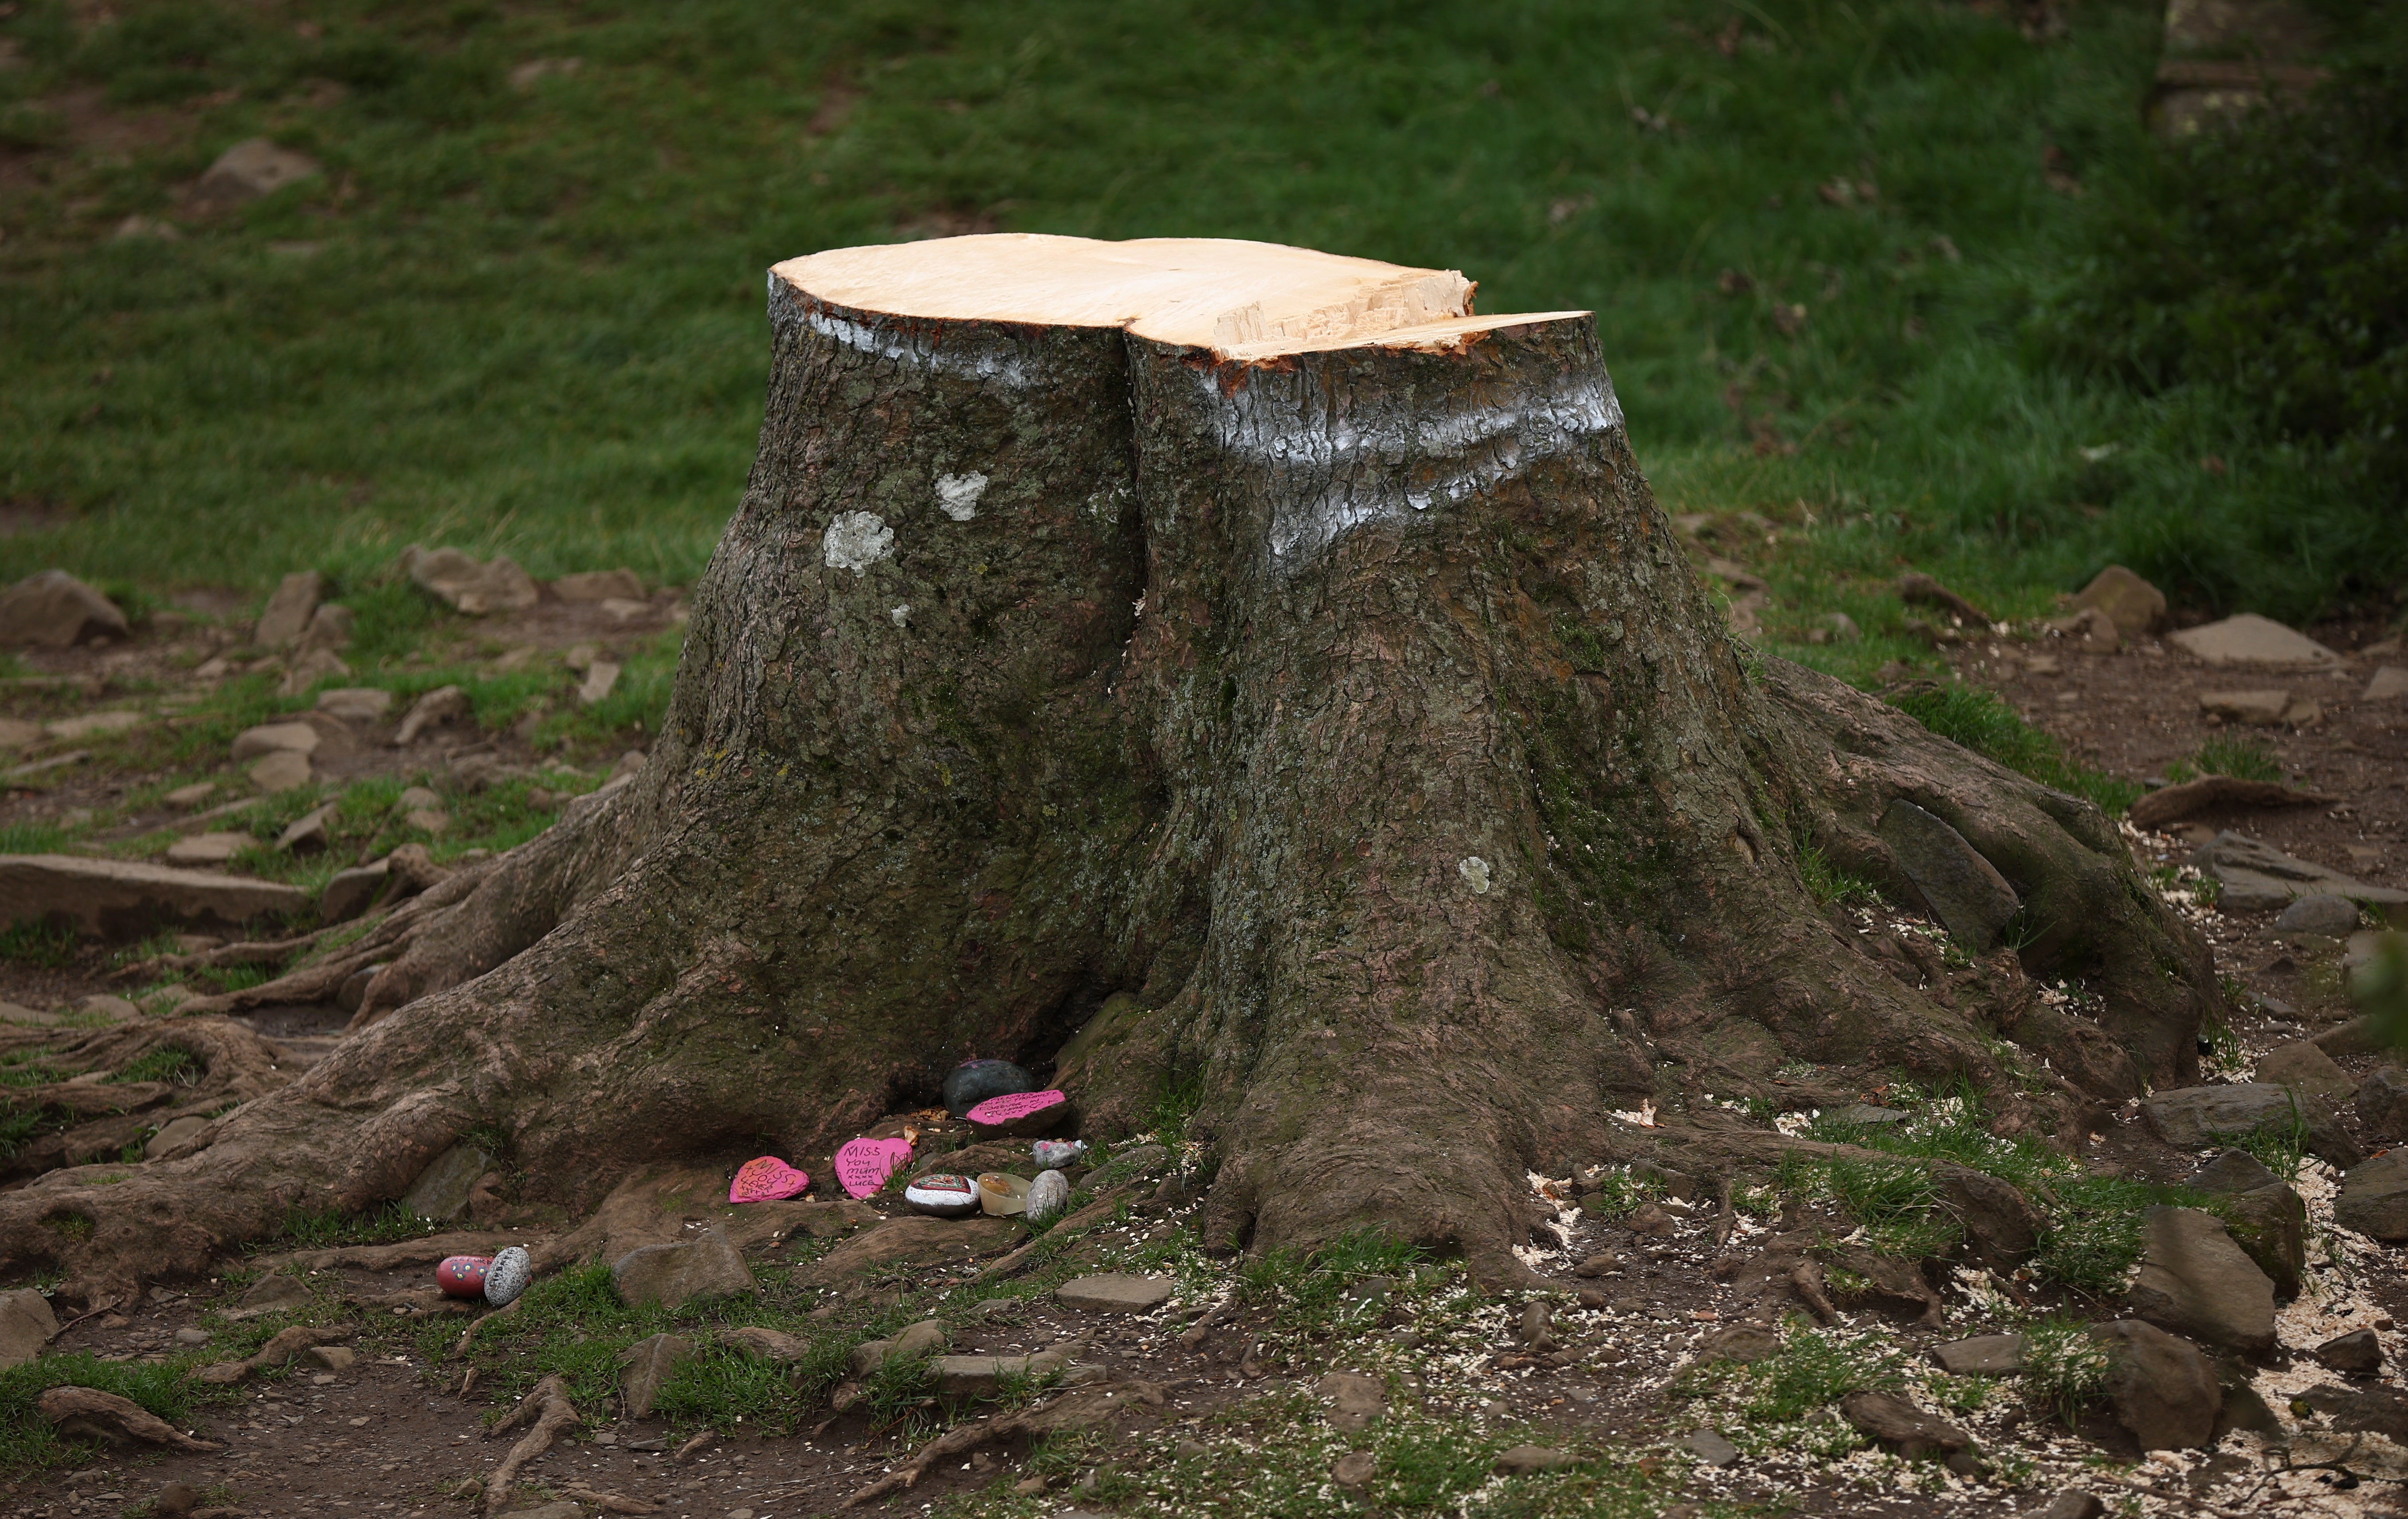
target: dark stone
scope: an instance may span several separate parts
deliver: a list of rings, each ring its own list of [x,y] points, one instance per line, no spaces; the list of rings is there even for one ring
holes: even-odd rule
[[[2275,1342],[2273,1283],[2265,1272],[2232,1240],[2221,1221],[2202,1211],[2158,1206],[2144,1214],[2145,1254],[2127,1298],[2136,1315],[2160,1326],[2256,1356],[2271,1352]]]
[[[2349,1137],[2329,1107],[2316,1097],[2271,1082],[2248,1082],[2194,1087],[2157,1093],[2144,1099],[2141,1108],[2152,1129],[2167,1143],[2186,1150],[2204,1149],[2216,1141],[2280,1128],[2299,1120],[2306,1125],[2306,1149],[2344,1169],[2364,1158],[2364,1153]]]
[[[2025,1337],[2016,1333],[1975,1337],[1937,1346],[1932,1353],[1936,1363],[1952,1375],[2006,1375],[2021,1371],[2027,1344]]]
[[[1575,1463],[1576,1457],[1562,1450],[1532,1445],[1521,1445],[1505,1450],[1496,1459],[1491,1469],[1498,1476],[1526,1476],[1541,1471],[1556,1469]]]
[[[2359,1118],[2374,1135],[2388,1139],[2408,1138],[2408,1072],[2393,1067],[2382,1067],[2372,1072],[2360,1086],[2356,1098],[2356,1109]]]
[[[1940,1164],[1932,1171],[1949,1208],[1962,1225],[1970,1251],[1982,1265],[2009,1270],[2029,1259],[2038,1248],[2042,1220],[2034,1208],[2014,1185],[1989,1174],[1954,1164]]]
[[[1700,1363],[1728,1362],[1749,1364],[1767,1359],[1779,1352],[1779,1336],[1770,1330],[1749,1325],[1733,1325],[1716,1331],[1708,1337],[1699,1347],[1697,1355]]]
[[[1959,833],[1942,819],[1901,797],[1891,801],[1877,830],[1899,867],[1922,895],[1930,910],[1972,955],[1987,953],[2003,926],[2020,910],[2020,900],[2009,883]]]
[[[2214,1428],[2214,1438],[2219,1441],[2227,1434],[2239,1429],[2272,1438],[2282,1436],[2283,1427],[2278,1417],[2251,1384],[2244,1380],[2232,1380],[2226,1384]]]
[[[364,912],[386,885],[390,871],[388,861],[379,860],[371,865],[345,869],[335,873],[322,892],[319,906],[321,923],[328,924],[350,921]]]
[[[641,1247],[621,1257],[612,1268],[612,1284],[623,1301],[634,1307],[652,1302],[671,1310],[691,1301],[706,1301],[733,1297],[755,1291],[758,1283],[738,1251],[715,1227],[680,1243]]]
[[[2227,1197],[2221,1210],[2229,1236],[2272,1282],[2277,1297],[2286,1300],[2298,1297],[2305,1267],[2306,1211],[2302,1199],[2290,1186],[2278,1182]]]
[[[2201,1447],[2210,1443],[2225,1399],[2216,1374],[2205,1356],[2193,1346],[2151,1324],[2131,1318],[2092,1326],[2087,1334],[2106,1351],[2110,1362],[2104,1388],[2118,1422],[2145,1450]]]
[[[2281,932],[2313,934],[2334,938],[2345,937],[2358,926],[2360,913],[2357,903],[2346,896],[2329,894],[2316,894],[2299,897],[2285,908],[2275,920],[2274,928]]]
[[[2186,1183],[2199,1191],[2220,1195],[2240,1193],[2283,1184],[2279,1177],[2245,1151],[2228,1149],[2200,1168]]]
[[[2065,1490],[2058,1493],[2046,1510],[2039,1512],[2038,1519],[2102,1519],[2107,1511],[2103,1500],[2094,1494],[2078,1490]]]
[[[2393,1388],[2380,1386],[2353,1390],[2321,1385],[2307,1392],[2299,1400],[2328,1420],[2328,1428],[2340,1433],[2378,1433],[2397,1443],[2408,1444],[2408,1395]]]
[[[1741,1454],[1735,1445],[1714,1429],[1701,1428],[1681,1439],[1677,1443],[1696,1455],[1703,1465],[1712,1468],[1727,1467],[1737,1461]]]
[[[2389,1046],[2383,1025],[2370,1015],[2360,1015],[2316,1035],[2312,1041],[2329,1055],[2343,1057],[2378,1053]]]
[[[971,1107],[995,1096],[1035,1091],[1039,1087],[1035,1076],[1009,1061],[983,1059],[964,1062],[947,1074],[942,1084],[942,1100],[948,1111],[956,1118],[964,1115]]]
[[[2381,1372],[2384,1361],[2382,1346],[2375,1331],[2370,1328],[2362,1328],[2340,1336],[2316,1347],[2314,1354],[2318,1362],[2329,1369],[2350,1375],[2373,1375]]]
[[[1910,1458],[1934,1454],[1951,1454],[1966,1449],[1972,1441],[1965,1431],[1916,1408],[1913,1403],[1892,1394],[1859,1390],[1840,1399],[1841,1413],[1863,1434]]]
[[[2254,1074],[2257,1081],[2277,1083],[2336,1104],[2345,1104],[2354,1097],[2359,1082],[2339,1068],[2328,1053],[2309,1040],[2301,1039],[2275,1047],[2258,1060]]]
[[[2408,1240],[2408,1152],[2394,1150],[2347,1168],[2335,1205],[2335,1221],[2344,1227],[2386,1242]]]

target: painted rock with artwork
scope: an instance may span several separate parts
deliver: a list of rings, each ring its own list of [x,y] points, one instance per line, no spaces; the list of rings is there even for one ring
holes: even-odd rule
[[[917,1211],[943,1218],[964,1217],[981,1211],[981,1191],[969,1177],[952,1173],[930,1173],[914,1179],[906,1185],[904,1196],[906,1203]]]
[[[1025,1092],[992,1097],[970,1109],[965,1116],[980,1130],[982,1138],[1039,1135],[1058,1125],[1069,1113],[1067,1096],[1057,1088],[1041,1091]]]
[[[965,1116],[972,1108],[994,1096],[1031,1092],[1039,1085],[1030,1072],[1008,1061],[990,1059],[973,1059],[962,1063],[946,1075],[941,1090],[944,1106],[953,1117]]]
[[[1039,1139],[1031,1144],[1031,1158],[1040,1169],[1058,1169],[1075,1163],[1086,1154],[1088,1147],[1083,1140],[1059,1140]]]
[[[1025,1200],[1025,1215],[1030,1223],[1042,1223],[1059,1213],[1068,1203],[1071,1189],[1067,1177],[1060,1169],[1049,1169],[1042,1172],[1029,1186]]]
[[[483,1295],[488,1272],[492,1263],[492,1257],[470,1255],[446,1257],[437,1268],[436,1279],[438,1288],[445,1296],[462,1298],[475,1298]]]
[[[834,1168],[839,1183],[850,1196],[864,1199],[882,1190],[896,1170],[908,1162],[913,1150],[910,1140],[896,1138],[879,1139],[856,1139],[840,1147],[834,1155]]]
[[[1030,1184],[1025,1179],[1005,1173],[982,1173],[977,1179],[982,1211],[990,1216],[1014,1216],[1025,1211]]]
[[[523,1294],[532,1282],[533,1263],[531,1254],[523,1247],[512,1246],[497,1252],[484,1276],[483,1295],[486,1301],[494,1308],[506,1307]]]
[[[788,1199],[799,1196],[810,1187],[809,1174],[774,1156],[763,1155],[747,1162],[737,1172],[730,1184],[729,1202],[738,1204]]]

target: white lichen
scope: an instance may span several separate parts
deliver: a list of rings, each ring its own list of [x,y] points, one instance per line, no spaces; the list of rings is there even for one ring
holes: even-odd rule
[[[956,522],[968,522],[977,516],[977,505],[989,482],[989,477],[982,472],[972,471],[959,475],[939,475],[936,482],[936,492],[939,508],[948,517]]]
[[[895,626],[901,628],[908,627],[910,616],[912,609],[909,604],[902,604],[890,609],[889,616]]]
[[[1475,895],[1484,895],[1491,887],[1491,868],[1484,859],[1475,855],[1464,858],[1458,865],[1458,872]]]
[[[824,563],[830,568],[853,570],[857,577],[865,574],[868,566],[892,555],[895,533],[877,514],[861,511],[838,512],[824,532],[823,541]]]

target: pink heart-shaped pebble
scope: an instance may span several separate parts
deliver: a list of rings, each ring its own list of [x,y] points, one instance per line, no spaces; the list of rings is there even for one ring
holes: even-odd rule
[[[911,1141],[898,1138],[881,1139],[855,1139],[838,1149],[833,1160],[838,1182],[853,1197],[865,1199],[881,1190],[896,1169],[907,1162],[912,1154]]]
[[[1050,1126],[1051,1120],[1060,1117],[1048,1111],[1062,1107],[1067,1103],[1066,1094],[1057,1089],[1003,1095],[986,1100],[971,1108],[966,1115],[969,1122],[981,1127],[1012,1129],[1025,1124],[1032,1124],[1034,1127]]]
[[[774,1156],[764,1155],[745,1163],[735,1175],[730,1186],[729,1198],[731,1203],[746,1203],[786,1199],[798,1196],[808,1188],[810,1181],[808,1174]]]

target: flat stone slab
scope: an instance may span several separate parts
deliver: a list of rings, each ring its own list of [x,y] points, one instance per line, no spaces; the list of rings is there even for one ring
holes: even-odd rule
[[[2025,1337],[2017,1333],[1975,1337],[1937,1346],[1933,1353],[1935,1361],[1951,1375],[2012,1375],[2022,1370],[2027,1343]]]
[[[1699,1429],[1681,1438],[1676,1443],[1695,1455],[1703,1465],[1713,1468],[1727,1467],[1739,1459],[1741,1454],[1736,1446],[1717,1431],[1711,1429]]]
[[[2156,1093],[2142,1103],[2143,1116],[2161,1139],[2178,1148],[2200,1151],[2225,1139],[2243,1138],[2263,1128],[2286,1125],[2296,1120],[2305,1125],[2307,1149],[2338,1166],[2349,1167],[2364,1156],[2325,1102],[2311,1094],[2266,1081],[2242,1083],[2215,1084]]]
[[[2281,623],[2257,614],[2246,613],[2169,635],[2167,641],[2213,665],[2331,665],[2341,658],[2334,651]]]
[[[1067,1307],[1095,1311],[1144,1312],[1158,1307],[1171,1297],[1177,1283],[1170,1278],[1150,1278],[1120,1273],[1105,1273],[1068,1281],[1056,1289],[1056,1299]]]
[[[2330,868],[2290,856],[2245,835],[2227,830],[2194,853],[2189,863],[2216,878],[2222,888],[2218,905],[2229,910],[2279,910],[2299,897],[2326,895],[2340,896],[2355,901],[2390,905],[2408,904],[2408,892],[2367,884]]]
[[[137,938],[168,922],[206,927],[232,928],[261,915],[302,910],[309,899],[301,889],[275,882],[142,863],[52,854],[0,855],[0,923],[64,915],[83,933],[110,938]]]
[[[2260,1356],[2272,1349],[2275,1340],[2273,1282],[2229,1236],[2222,1221],[2203,1211],[2159,1206],[2149,1209],[2144,1216],[2146,1252],[2128,1297],[2135,1316],[2202,1342]]]
[[[1891,801],[1879,824],[1878,834],[1939,919],[1974,954],[1987,953],[1997,936],[2020,909],[2019,897],[1999,871],[1944,820],[1903,798]]]

